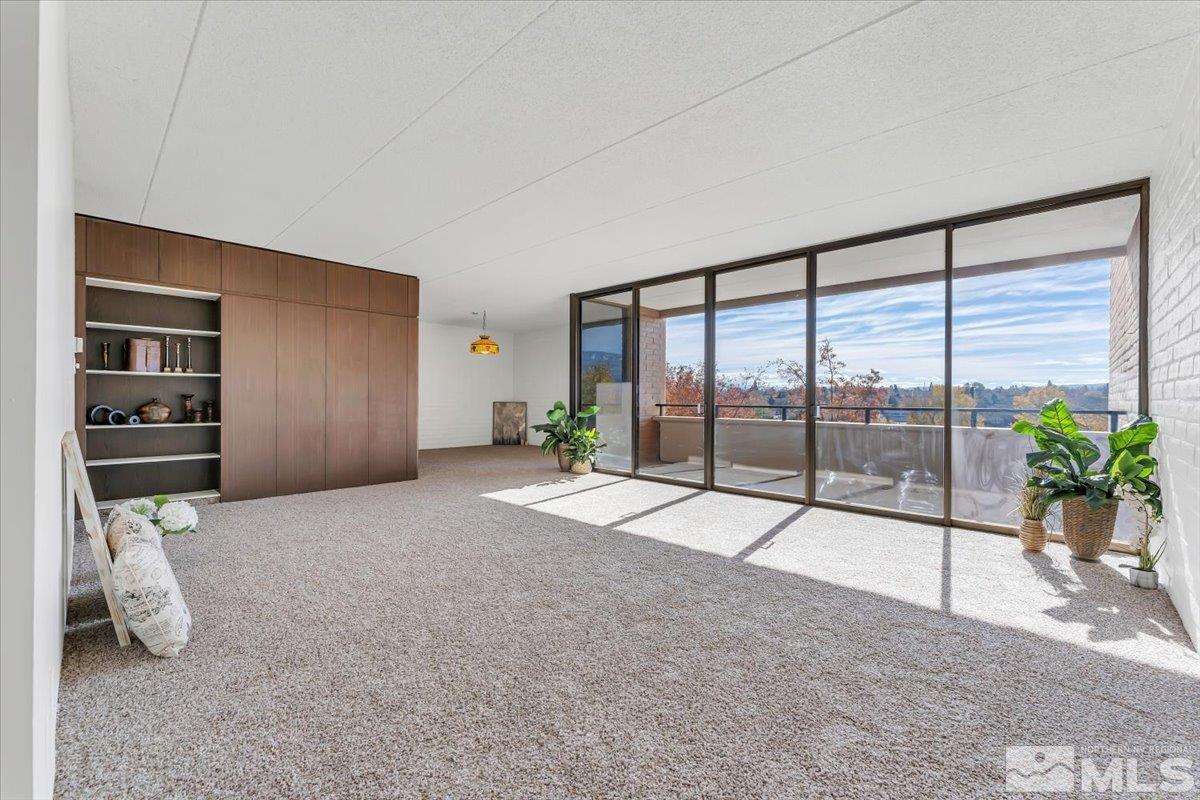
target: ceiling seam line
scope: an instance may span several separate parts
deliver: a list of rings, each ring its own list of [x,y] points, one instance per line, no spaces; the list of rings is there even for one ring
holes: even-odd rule
[[[432,282],[481,268],[505,258],[511,257],[651,211],[736,183],[794,165],[878,138],[1020,92],[1046,84],[1154,49],[1195,37],[1193,32],[1140,47],[1115,56],[1060,73],[957,106],[919,119],[904,123],[846,142],[793,159],[785,161],[707,186],[571,232],[440,276],[425,279]]]
[[[512,190],[380,253],[367,260],[372,262],[425,237],[512,195],[522,191],[593,157],[620,145],[728,94],[738,90],[772,73],[785,68],[910,9],[920,4],[924,0],[912,0],[905,4],[839,35],[808,50],[760,72],[646,126]]]
[[[570,274],[605,266],[677,247],[689,245],[731,234],[746,231],[760,226],[773,224],[804,215],[826,211],[846,205],[873,200],[912,189],[918,189],[945,181],[959,179],[980,173],[1012,166],[1025,162],[1069,152],[1166,129],[1167,124],[1160,124],[1064,148],[1050,151],[948,176],[871,195],[749,224],[693,239],[643,251],[619,258],[593,264],[571,270]],[[436,278],[422,280],[429,283],[436,282]]]
[[[204,15],[208,4],[208,0],[203,0],[200,6],[193,32],[181,72],[180,77],[164,129],[138,217],[138,224],[143,222],[144,216],[161,161],[162,156],[176,110],[198,37]]]
[[[343,185],[357,174],[368,164],[478,72],[542,17],[558,4],[559,0],[553,0],[498,47],[478,63],[416,116],[363,160],[269,240],[265,244],[271,245]]]

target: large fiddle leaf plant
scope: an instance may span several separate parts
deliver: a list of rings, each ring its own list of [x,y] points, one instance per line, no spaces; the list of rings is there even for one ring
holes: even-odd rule
[[[1158,425],[1146,416],[1139,416],[1119,430],[1108,435],[1109,455],[1102,465],[1097,466],[1101,453],[1099,446],[1079,429],[1063,399],[1055,399],[1042,406],[1038,425],[1022,419],[1012,424],[1013,431],[1032,436],[1037,449],[1026,456],[1027,465],[1034,471],[1027,484],[1046,490],[1048,502],[1058,502],[1075,497],[1083,497],[1094,510],[1127,496],[1142,503],[1152,519],[1160,519],[1162,512],[1161,489],[1153,479],[1158,463],[1148,452],[1158,433]]]
[[[533,430],[547,434],[541,444],[541,450],[544,455],[554,453],[560,444],[569,445],[577,432],[587,428],[586,419],[594,416],[598,413],[599,407],[594,405],[585,407],[575,414],[571,415],[562,401],[556,401],[553,407],[546,413],[549,422],[533,426]]]

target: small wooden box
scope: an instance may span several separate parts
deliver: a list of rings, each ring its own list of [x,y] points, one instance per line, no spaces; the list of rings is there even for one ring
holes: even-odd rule
[[[156,339],[136,338],[128,338],[126,342],[126,362],[125,367],[126,371],[147,372],[162,372],[162,343]]]

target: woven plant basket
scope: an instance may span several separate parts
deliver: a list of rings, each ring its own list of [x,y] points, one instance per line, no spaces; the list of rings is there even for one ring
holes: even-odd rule
[[[1063,536],[1074,557],[1085,560],[1097,560],[1108,548],[1112,540],[1119,504],[1115,501],[1106,504],[1097,509],[1092,509],[1084,498],[1077,497],[1062,501]]]
[[[1025,550],[1034,553],[1043,552],[1047,543],[1048,535],[1042,520],[1034,519],[1023,519],[1019,529],[1019,538]]]
[[[561,472],[569,472],[571,464],[567,454],[567,445],[561,442],[557,445],[556,452],[559,467]]]

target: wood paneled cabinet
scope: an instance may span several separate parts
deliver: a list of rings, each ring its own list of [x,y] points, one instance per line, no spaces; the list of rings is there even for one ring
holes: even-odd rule
[[[326,477],[327,489],[364,485],[369,482],[368,447],[370,436],[368,407],[369,375],[369,335],[370,325],[368,312],[328,307],[326,311]]]
[[[326,301],[330,306],[366,310],[370,308],[371,275],[375,271],[364,268],[328,262],[326,266],[327,274],[327,296]]]
[[[407,321],[404,317],[371,312],[369,319],[368,390],[368,424],[371,434],[368,446],[368,478],[371,483],[398,481],[408,478],[408,414],[407,382],[409,349]]]
[[[209,453],[220,466],[220,497],[229,501],[411,479],[417,477],[417,321],[419,285],[416,278],[194,236],[80,216],[75,217],[77,290],[76,333],[83,336],[89,312],[106,322],[151,326],[148,331],[161,333],[162,326],[214,332],[195,346],[202,359],[210,342],[200,379],[219,381],[219,430],[205,429],[207,450],[213,450],[218,436],[220,453]],[[117,290],[100,280],[93,296],[87,283],[94,276],[155,285],[138,289],[162,314],[169,303],[220,303],[203,320],[172,313],[167,323],[136,302],[118,314],[105,312],[104,293]],[[76,375],[77,426],[84,435],[88,376],[82,369]],[[216,474],[206,472],[206,489],[216,485]],[[89,310],[82,301],[86,297],[96,307]]]
[[[222,289],[227,292],[241,293],[273,297],[277,296],[279,254],[273,251],[222,242],[221,251]]]
[[[96,274],[134,280],[159,281],[159,232],[153,229],[89,218],[86,222],[86,272]]]
[[[214,240],[163,231],[159,235],[159,280],[164,283],[185,287],[217,291],[222,288],[221,244]]]
[[[222,335],[221,340],[221,495],[224,500],[239,500],[271,496],[278,493],[277,470],[277,369],[278,359],[277,300],[232,295],[221,298]]]
[[[277,295],[280,299],[300,301],[325,305],[327,292],[326,262],[287,254],[280,254],[278,265],[278,280]]]
[[[321,306],[280,301],[277,313],[277,395],[276,450],[277,490],[280,495],[321,490],[326,488],[326,346],[327,331],[326,309]]]

